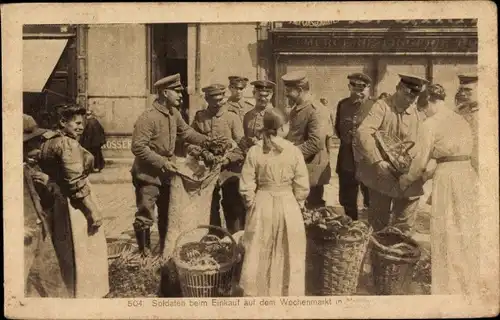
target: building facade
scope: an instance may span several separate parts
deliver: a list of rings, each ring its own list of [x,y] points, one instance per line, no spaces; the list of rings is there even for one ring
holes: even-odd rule
[[[451,98],[458,86],[457,74],[475,71],[477,64],[478,39],[476,20],[344,21],[216,24],[117,24],[61,26],[25,26],[24,33],[25,46],[23,64],[25,78],[30,68],[47,70],[36,85],[25,83],[25,93],[38,91],[45,100],[30,101],[25,97],[25,111],[30,106],[44,105],[45,110],[60,100],[76,101],[94,111],[106,130],[108,141],[104,151],[106,158],[131,158],[130,148],[133,126],[137,118],[156,98],[152,83],[167,74],[180,73],[185,86],[184,102],[191,119],[196,111],[205,107],[200,88],[211,83],[227,83],[227,76],[238,75],[253,79],[270,79],[278,84],[274,100],[274,106],[285,107],[285,100],[282,83],[278,80],[284,73],[299,69],[306,70],[311,82],[311,89],[317,98],[326,98],[333,113],[338,101],[348,95],[347,74],[354,72],[365,72],[373,78],[372,94],[376,96],[383,92],[392,93],[398,80],[398,73],[412,73],[442,84]],[[59,46],[53,45],[52,58],[42,66],[35,64],[36,46],[46,46],[55,37]],[[44,43],[27,42],[38,39],[42,33]],[[248,99],[252,96],[250,87],[243,93]]]

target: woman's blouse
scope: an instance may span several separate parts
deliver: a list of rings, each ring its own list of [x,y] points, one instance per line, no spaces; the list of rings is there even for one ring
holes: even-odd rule
[[[90,188],[88,184],[88,175],[93,166],[93,156],[80,145],[78,141],[60,132],[54,132],[43,144],[41,148],[40,166],[46,174],[59,185],[64,195],[73,200],[84,198],[90,194]]]
[[[427,165],[431,159],[437,159],[452,156],[471,156],[473,142],[472,137],[472,133],[467,123],[462,117],[443,105],[438,112],[424,121],[418,133],[414,151],[415,156],[412,162],[409,170],[408,177],[411,181],[417,180],[423,173]]]
[[[260,187],[265,187],[288,188],[293,191],[295,198],[299,201],[305,200],[309,192],[309,181],[307,168],[302,154],[300,150],[290,142],[280,137],[272,137],[271,140],[284,149],[279,153],[273,149],[267,154],[263,153],[262,141],[260,141],[254,146],[249,149],[242,171],[242,176],[240,180],[240,192],[247,206],[250,207],[254,200],[256,192]]]

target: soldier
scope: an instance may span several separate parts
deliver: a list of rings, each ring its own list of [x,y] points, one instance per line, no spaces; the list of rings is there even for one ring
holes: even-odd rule
[[[370,88],[372,81],[370,77],[362,73],[353,73],[347,77],[349,80],[349,89],[351,93],[350,97],[343,99],[338,103],[335,120],[335,132],[340,141],[340,146],[337,161],[336,172],[339,178],[339,202],[343,207],[346,214],[356,221],[358,218],[357,200],[360,188],[363,195],[364,205],[367,209],[369,201],[368,189],[356,179],[356,168],[353,147],[353,135],[368,112],[375,101],[370,95]]]
[[[469,124],[471,128],[473,136],[473,150],[471,159],[471,163],[474,169],[478,172],[478,118],[478,112],[479,108],[477,98],[477,91],[478,75],[460,75],[458,76],[460,84],[455,99],[458,114],[462,115]]]
[[[396,92],[386,99],[376,101],[354,135],[354,145],[357,162],[357,167],[356,171],[358,180],[369,188],[369,198],[368,221],[376,232],[389,225],[392,213],[392,224],[397,226],[404,232],[411,234],[414,224],[419,201],[419,197],[423,195],[423,181],[420,179],[414,182],[409,188],[404,191],[400,188],[397,176],[389,163],[382,158],[373,135],[377,130],[383,131],[404,141],[415,141],[421,121],[420,116],[415,104],[417,98],[423,90],[428,81],[415,76],[405,75],[400,75],[400,81],[396,88]]]
[[[227,100],[228,110],[232,111],[238,114],[241,122],[243,121],[244,116],[249,110],[253,108],[253,104],[247,100],[243,98],[243,90],[246,88],[248,80],[247,78],[236,76],[231,76],[227,79],[229,79],[229,84],[228,88],[231,93],[230,97]]]
[[[305,72],[301,71],[287,73],[281,78],[285,86],[285,94],[291,107],[292,107],[289,115],[289,130],[287,139],[299,147],[304,157],[309,172],[310,192],[306,200],[306,207],[311,209],[321,207],[325,205],[325,201],[323,199],[324,185],[329,183],[331,174],[328,151],[326,145],[326,137],[327,133],[324,127],[324,123],[329,120],[322,119],[324,106],[318,106],[316,102],[312,102],[311,96],[309,92],[310,86]]]
[[[210,225],[221,226],[220,207],[220,201],[222,205],[228,231],[233,234],[242,228],[245,218],[245,210],[243,201],[238,191],[239,178],[238,177],[238,167],[240,167],[244,159],[243,154],[237,149],[230,152],[223,165],[223,173],[224,181],[219,180],[214,190],[212,199]],[[213,84],[202,89],[205,94],[205,98],[208,104],[207,109],[199,111],[196,114],[192,126],[195,130],[211,137],[221,136],[233,140],[237,145],[243,137],[243,128],[238,114],[233,111],[228,111],[227,105],[225,105],[224,96],[225,86],[220,84]],[[220,193],[222,190],[222,201]]]
[[[158,228],[160,240],[160,254],[162,254],[167,230],[168,212],[170,188],[170,172],[176,171],[174,149],[176,140],[178,135],[189,143],[200,144],[207,140],[207,137],[195,131],[183,120],[178,108],[181,100],[182,88],[179,73],[161,79],[154,84],[158,91],[158,99],[154,101],[152,107],[143,112],[135,124],[132,140],[132,152],[135,158],[131,172],[135,189],[137,210],[135,220],[133,224],[140,252],[148,255],[150,248],[150,229],[154,221],[154,205],[158,207]]]
[[[253,93],[255,100],[255,107],[246,113],[243,120],[243,128],[245,137],[242,142],[242,148],[245,150],[249,149],[255,142],[261,138],[261,131],[263,128],[263,117],[266,110],[273,108],[269,101],[272,99],[275,83],[267,80],[258,80],[251,83],[254,86]]]

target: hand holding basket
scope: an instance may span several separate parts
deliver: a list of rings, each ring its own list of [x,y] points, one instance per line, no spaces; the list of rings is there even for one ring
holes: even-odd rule
[[[410,154],[409,155],[409,150],[413,148],[415,144],[413,141],[402,141],[398,138],[393,136],[389,136],[386,132],[381,131],[377,131],[373,134],[378,148],[384,160],[391,164],[391,165],[399,175],[403,174],[408,173],[411,164],[412,158]]]

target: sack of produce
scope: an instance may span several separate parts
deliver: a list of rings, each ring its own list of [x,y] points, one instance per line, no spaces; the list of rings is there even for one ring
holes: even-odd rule
[[[207,140],[201,147],[197,146],[188,146],[188,161],[175,163],[179,169],[175,172],[170,181],[171,184],[167,232],[163,250],[164,257],[171,257],[174,250],[174,244],[178,237],[183,231],[192,229],[200,225],[205,225],[209,223],[210,219],[211,201],[213,192],[221,171],[221,165],[226,153],[230,151],[233,146],[230,140],[218,137],[213,139]],[[160,235],[160,239],[164,239],[165,235]]]
[[[414,147],[415,143],[412,141],[403,141],[398,138],[387,133],[383,131],[377,131],[373,134],[378,148],[384,160],[388,162],[392,165],[396,172],[400,174],[408,173],[411,163],[413,157],[409,154],[409,150]]]
[[[431,285],[432,281],[431,270],[432,269],[431,264],[431,257],[429,252],[423,252],[421,257],[419,261],[415,265],[413,270],[412,277],[413,282],[417,284],[420,288],[420,292],[417,293],[419,294],[431,295]]]
[[[239,254],[235,240],[227,231],[221,228],[213,226],[200,225],[196,228],[183,232],[177,240],[173,260],[177,269],[183,297],[221,297],[230,296],[232,291],[234,268],[239,259]],[[230,243],[226,242],[214,235],[207,233],[211,229],[215,229],[232,239]],[[187,237],[194,231],[198,231],[205,230],[205,234],[198,241],[193,241],[192,237]]]
[[[303,214],[307,236],[306,259],[308,263],[306,271],[307,286],[306,291],[311,295],[350,295],[356,292],[363,261],[369,241],[372,229],[367,223],[360,221],[354,221],[342,212],[337,212],[335,207],[325,207],[313,210],[304,209]]]
[[[372,244],[371,257],[375,289],[377,295],[402,295],[409,294],[412,274],[416,263],[421,258],[421,252],[420,247],[417,242],[395,227],[390,226],[374,234],[371,239]]]

